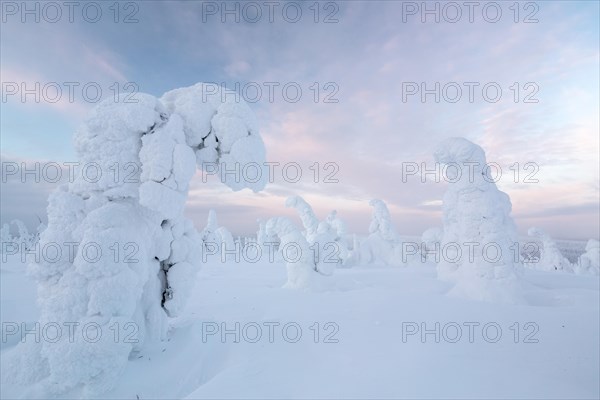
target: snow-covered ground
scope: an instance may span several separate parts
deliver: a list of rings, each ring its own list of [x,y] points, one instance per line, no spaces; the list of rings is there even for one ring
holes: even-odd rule
[[[321,289],[310,291],[283,289],[287,279],[285,263],[220,262],[211,260],[198,272],[192,297],[180,317],[173,319],[167,341],[152,344],[144,352],[132,354],[116,389],[99,397],[124,399],[181,398],[599,398],[599,277],[525,269],[523,278],[528,305],[514,305],[472,301],[445,296],[451,285],[437,279],[435,265],[423,264],[395,267],[371,265],[337,269]],[[8,334],[6,327],[27,322],[32,330],[39,316],[34,283],[26,274],[18,256],[9,256],[1,266],[2,374],[1,398],[34,397],[27,387],[11,383],[7,369],[22,332]],[[73,389],[64,397],[77,398],[81,394]],[[25,341],[36,341],[35,335],[25,335]]]

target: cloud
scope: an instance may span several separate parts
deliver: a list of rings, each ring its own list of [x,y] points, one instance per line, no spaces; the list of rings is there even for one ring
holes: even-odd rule
[[[258,116],[270,161],[301,163],[305,179],[297,183],[286,182],[280,174],[264,193],[231,192],[214,178],[203,184],[200,173],[193,180],[187,210],[201,228],[208,209],[217,206],[222,222],[234,231],[254,232],[256,218],[290,213],[283,205],[285,197],[296,193],[310,199],[321,216],[336,208],[354,231],[365,232],[370,218],[369,198],[383,198],[391,207],[399,231],[417,234],[441,221],[439,203],[447,184],[412,179],[402,183],[402,162],[432,163],[431,153],[438,142],[450,136],[464,136],[484,146],[489,160],[501,164],[505,177],[497,184],[512,197],[518,225],[527,226],[533,221],[550,226],[558,234],[577,238],[598,231],[597,215],[567,212],[598,201],[598,92],[598,49],[597,4],[544,3],[540,5],[539,24],[514,24],[510,14],[499,23],[421,23],[417,17],[406,23],[401,22],[401,2],[339,2],[338,24],[315,23],[309,17],[293,25],[279,19],[273,23],[221,23],[220,15],[203,22],[201,2],[178,2],[176,7],[159,2],[141,3],[138,24],[12,26],[3,31],[3,70],[17,76],[15,71],[41,79],[121,81],[128,79],[138,82],[140,90],[158,95],[169,89],[201,81],[224,82],[230,87],[249,82],[279,82],[273,103],[265,97],[251,106]],[[480,81],[474,102],[462,100],[456,103],[433,101],[430,94],[424,104],[418,94],[403,102],[403,82],[425,82],[428,88],[438,83]],[[10,112],[9,151],[31,152],[30,141],[44,143],[41,157],[51,159],[58,153],[31,130],[23,120],[22,114]],[[529,161],[539,165],[539,184],[512,183],[510,167],[516,162],[521,168]],[[481,88],[485,82],[497,82],[503,89],[502,99],[495,104],[482,99]],[[284,99],[280,87],[289,82],[299,83],[304,95],[296,104]],[[55,111],[63,120],[80,121],[85,111],[63,103]],[[539,85],[538,104],[523,103],[527,81]],[[338,184],[322,183],[326,162],[336,163]],[[324,88],[326,83],[335,83],[337,104],[322,101],[333,92]],[[57,135],[61,147],[69,147],[71,131]],[[35,122],[43,132],[59,124],[45,120]],[[320,182],[310,180],[314,163],[319,162]],[[513,100],[515,81],[519,88],[519,102]],[[566,217],[579,222],[564,224]]]

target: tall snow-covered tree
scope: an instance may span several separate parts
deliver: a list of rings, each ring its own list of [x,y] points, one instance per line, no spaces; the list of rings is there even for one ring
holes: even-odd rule
[[[520,295],[519,273],[522,267],[518,258],[516,228],[510,215],[511,203],[508,195],[499,190],[489,174],[484,149],[464,138],[449,138],[440,144],[434,154],[436,162],[446,166],[446,179],[450,182],[443,199],[443,222],[442,257],[437,267],[439,279],[456,283],[451,293],[461,296],[480,300],[506,302],[522,302]]]
[[[66,250],[58,260],[46,260],[30,266],[37,280],[42,323],[76,323],[73,343],[65,334],[56,343],[44,342],[34,350],[39,360],[37,369],[45,377],[37,384],[45,393],[59,393],[81,386],[85,395],[101,393],[111,388],[121,373],[131,352],[143,349],[145,342],[164,338],[169,316],[177,316],[185,303],[200,261],[200,238],[191,221],[182,216],[189,184],[197,166],[214,172],[216,166],[230,170],[243,167],[248,162],[262,163],[265,159],[265,149],[253,114],[245,102],[230,93],[217,92],[201,83],[194,86],[170,91],[160,99],[139,93],[134,102],[110,99],[99,104],[75,137],[76,150],[82,167],[73,183],[59,187],[49,198],[48,226],[41,235],[41,243],[79,243],[72,258]],[[236,191],[246,187],[256,191],[264,187],[267,176],[263,173],[264,180],[249,182],[231,175],[221,174],[221,181]],[[104,333],[97,342],[84,341],[81,329],[91,325]],[[135,331],[136,343],[114,339],[110,329]]]

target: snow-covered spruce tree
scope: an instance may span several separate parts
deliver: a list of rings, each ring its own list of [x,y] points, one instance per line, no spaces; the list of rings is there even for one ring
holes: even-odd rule
[[[438,227],[434,227],[428,229],[423,232],[421,238],[422,245],[422,249],[423,254],[427,260],[435,260],[436,254],[439,255],[440,251],[440,244],[442,240],[443,236],[443,232],[442,228]]]
[[[223,89],[216,93],[213,85],[198,84],[166,93],[161,99],[139,93],[135,102],[107,100],[99,104],[75,137],[76,150],[84,170],[77,174],[73,183],[59,187],[49,198],[47,229],[41,234],[41,244],[78,242],[73,258],[64,250],[59,260],[46,260],[30,266],[37,279],[42,323],[75,324],[73,342],[64,334],[57,343],[44,342],[34,352],[39,351],[35,374],[21,378],[40,381],[37,388],[44,393],[58,393],[81,387],[83,396],[105,392],[113,387],[133,350],[141,350],[147,341],[164,338],[169,316],[175,316],[181,311],[193,283],[193,276],[199,265],[201,240],[191,221],[183,217],[189,182],[197,168],[216,163],[230,170],[248,162],[263,163],[265,150],[253,115],[246,103]],[[249,183],[230,176],[221,176],[223,182],[235,190],[248,187],[256,191],[264,187],[265,180]],[[81,331],[91,326],[99,333],[97,341],[84,340],[86,335],[94,338],[94,333]],[[132,331],[137,343],[123,339]],[[31,352],[20,359],[32,364]],[[115,329],[121,334],[115,341]],[[27,373],[28,366],[19,370]]]
[[[283,217],[275,217],[268,220],[266,224],[266,231],[267,235],[279,237],[280,242],[279,249],[286,263],[287,275],[288,280],[284,286],[285,288],[300,289],[308,289],[314,287],[319,278],[318,263],[310,244],[294,223],[287,218]]]
[[[370,263],[381,263],[385,265],[391,265],[398,266],[403,264],[402,250],[402,242],[393,225],[389,211],[385,202],[379,199],[372,199],[369,203],[373,208],[372,220],[369,229],[369,236],[360,244],[361,252],[361,262]]]
[[[437,267],[439,279],[455,282],[451,294],[477,300],[505,302],[521,302],[519,277],[522,265],[516,256],[517,240],[516,228],[510,215],[511,205],[508,195],[498,189],[489,175],[484,151],[481,147],[463,138],[449,138],[440,144],[434,154],[436,162],[447,166],[446,178],[450,183],[443,199],[443,224],[442,255]]]
[[[13,243],[14,239],[11,234],[9,225],[5,222],[0,230],[0,242],[1,244],[0,251],[4,251],[8,243]]]
[[[266,232],[266,223],[260,219],[258,219],[257,222],[259,226],[259,230],[257,231],[256,242],[259,246],[263,246],[266,241],[267,243],[268,239]]]
[[[216,232],[218,236],[221,252],[222,260],[227,260],[227,255],[234,251],[240,251],[241,247],[236,247],[236,243],[231,232],[224,227],[219,227]],[[238,243],[240,243],[238,239]]]
[[[340,239],[345,238],[347,234],[345,222],[339,218],[336,210],[332,210],[328,215],[326,221],[332,228],[336,234],[336,238]]]
[[[537,239],[541,242],[540,255],[539,259],[534,262],[529,262],[524,265],[538,270],[549,271],[554,271],[573,272],[573,267],[569,260],[562,255],[556,243],[551,236],[546,233],[541,229],[536,227],[533,227],[528,230],[528,235]]]
[[[350,254],[351,250],[353,249],[352,244],[352,238],[348,236],[345,222],[341,219],[339,217],[336,210],[332,210],[327,216],[326,221],[329,225],[335,234],[335,241],[339,248],[339,257],[342,261],[343,265],[348,266],[353,265],[353,259],[351,259]]]
[[[35,244],[37,240],[37,234],[31,234],[24,223],[24,222],[18,219],[15,219],[10,222],[17,228],[18,236],[13,239],[18,243],[20,250],[28,250],[32,248]]]
[[[219,237],[217,234],[218,226],[217,217],[215,211],[211,209],[208,214],[207,223],[203,230],[200,232],[200,236],[203,243],[205,245],[208,243],[218,244],[220,242]]]
[[[303,233],[307,241],[317,254],[319,261],[318,270],[323,274],[328,275],[332,274],[336,264],[342,265],[348,256],[348,246],[344,239],[340,237],[338,229],[345,229],[342,221],[332,218],[331,221],[335,223],[337,227],[333,227],[328,220],[323,221],[319,221],[310,205],[301,196],[291,196],[286,201],[286,206],[295,208],[298,212],[305,229]]]
[[[361,263],[361,244],[360,240],[356,234],[351,235],[352,244],[350,249],[349,247],[348,255],[344,261],[344,265],[349,266],[357,265]]]
[[[200,235],[203,245],[204,251],[207,251],[207,254],[214,254],[215,251],[223,256],[226,251],[231,251],[235,249],[235,243],[232,234],[224,227],[220,227],[218,223],[216,212],[211,209],[208,215],[207,224]]]
[[[576,273],[581,274],[600,275],[600,242],[594,239],[590,239],[587,243],[585,248],[585,252],[579,258],[578,262],[576,266]]]
[[[314,212],[312,208],[302,197],[298,196],[291,196],[286,199],[285,207],[295,208],[299,215],[305,230],[303,233],[308,242],[310,243],[314,241],[314,237],[317,233],[319,221]]]

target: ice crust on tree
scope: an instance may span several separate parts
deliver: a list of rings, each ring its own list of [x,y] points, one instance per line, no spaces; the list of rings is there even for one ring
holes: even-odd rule
[[[448,165],[447,171],[449,184],[443,199],[443,235],[441,247],[447,249],[437,266],[438,278],[456,284],[450,294],[477,300],[505,302],[521,302],[519,279],[521,264],[515,256],[515,247],[518,242],[515,225],[510,215],[511,203],[508,195],[498,189],[489,175],[484,150],[479,146],[463,138],[449,138],[439,145],[434,154],[436,162]],[[469,243],[476,245],[471,259]],[[485,245],[489,250],[483,251]],[[459,248],[456,252],[450,251]]]
[[[75,136],[75,146],[80,164],[89,170],[75,175],[74,182],[59,187],[49,198],[48,226],[39,238],[42,245],[79,242],[72,258],[64,248],[59,259],[30,264],[30,269],[38,283],[38,296],[41,312],[40,323],[77,323],[72,344],[64,334],[56,343],[46,342],[22,351],[23,357],[16,357],[17,362],[32,359],[30,354],[37,354],[38,369],[45,372],[36,389],[44,393],[61,393],[80,387],[82,396],[95,395],[110,390],[121,373],[132,351],[143,349],[145,342],[165,338],[169,316],[177,316],[189,295],[201,258],[201,238],[190,220],[182,217],[189,184],[197,165],[201,167],[205,161],[227,164],[231,169],[236,162],[264,163],[265,151],[253,113],[243,101],[222,101],[220,96],[205,94],[206,84],[197,85],[168,92],[160,99],[139,93],[135,102],[109,99],[99,104]],[[109,328],[117,325],[123,334],[128,325],[135,328],[137,343],[114,340]],[[92,324],[106,333],[95,343],[84,340],[80,331],[85,324]],[[257,191],[265,186],[263,181],[252,183],[223,179],[234,191],[247,187]],[[101,251],[101,257],[92,259],[84,250],[87,244]]]
[[[569,260],[564,257],[552,237],[541,229],[536,227],[533,227],[528,230],[528,235],[541,241],[540,255],[539,259],[533,262],[526,263],[526,265],[535,269],[546,271],[554,271],[573,272],[573,267]]]

